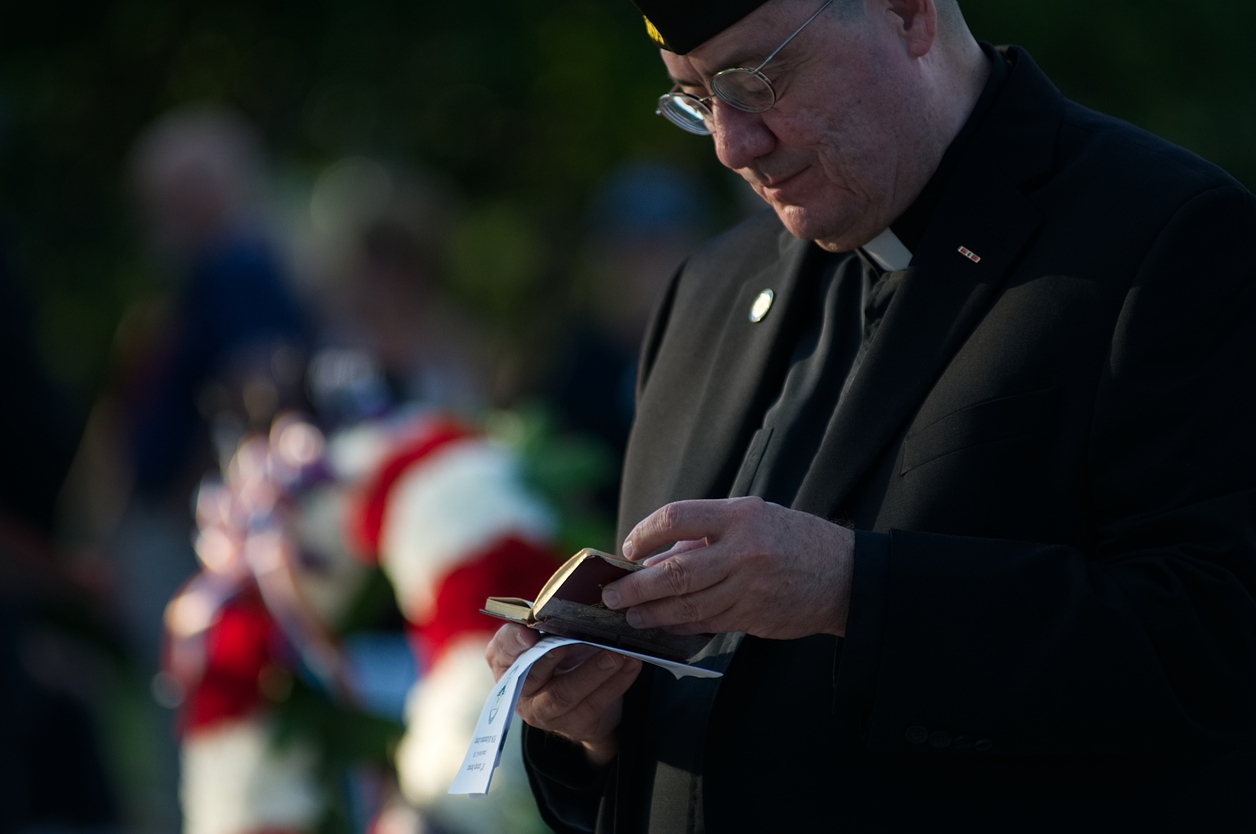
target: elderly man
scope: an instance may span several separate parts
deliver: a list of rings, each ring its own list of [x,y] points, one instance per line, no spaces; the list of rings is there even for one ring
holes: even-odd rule
[[[718,634],[702,662],[726,671],[720,682],[681,681],[608,652],[553,654],[534,667],[519,704],[534,791],[556,831],[795,831],[1256,830],[1256,531],[1256,251],[1256,201],[1229,176],[1181,149],[1065,100],[1023,51],[978,45],[952,0],[637,0],[676,87],[660,99],[660,112],[692,132],[711,134],[719,160],[742,175],[772,208],[697,251],[673,278],[642,349],[636,421],[626,458],[620,521],[624,554],[650,567],[605,588],[603,601],[638,625]],[[499,674],[535,637],[507,625],[489,647],[489,662]]]

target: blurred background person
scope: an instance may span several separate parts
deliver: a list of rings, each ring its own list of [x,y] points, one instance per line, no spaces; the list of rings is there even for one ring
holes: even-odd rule
[[[166,114],[140,136],[133,151],[132,171],[145,237],[172,285],[168,316],[157,324],[150,345],[126,391],[125,406],[136,491],[151,495],[172,487],[183,495],[212,459],[211,436],[230,449],[248,427],[266,427],[281,407],[300,402],[300,385],[308,328],[273,241],[270,223],[262,212],[266,176],[260,142],[254,129],[236,113],[218,106],[192,105]]]
[[[158,672],[163,607],[177,588],[197,569],[192,548],[190,498],[203,473],[231,455],[248,430],[266,429],[279,409],[303,403],[302,382],[308,332],[304,314],[290,285],[261,202],[267,176],[261,146],[253,127],[228,108],[192,104],[163,115],[139,135],[130,154],[129,170],[144,242],[165,284],[159,296],[135,302],[116,348],[112,382],[93,409],[62,504],[63,536],[81,545],[102,549],[108,556],[116,604],[125,623],[136,674],[147,679]],[[177,826],[175,749],[168,711],[147,699],[140,711],[157,741],[146,750],[151,781],[145,789],[154,827]]]
[[[299,227],[297,244],[306,290],[316,314],[316,349],[309,369],[308,390],[323,419],[349,420],[379,414],[403,404],[452,409],[466,413],[486,408],[489,396],[489,368],[483,328],[450,293],[446,241],[457,220],[459,202],[452,188],[418,174],[362,156],[341,159],[324,169],[314,181],[309,200],[308,222]]]

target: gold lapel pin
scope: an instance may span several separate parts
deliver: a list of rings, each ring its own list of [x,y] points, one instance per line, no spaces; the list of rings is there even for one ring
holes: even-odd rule
[[[762,321],[769,311],[772,305],[774,298],[774,292],[770,289],[764,289],[757,297],[751,308],[749,316],[749,320],[754,323]]]

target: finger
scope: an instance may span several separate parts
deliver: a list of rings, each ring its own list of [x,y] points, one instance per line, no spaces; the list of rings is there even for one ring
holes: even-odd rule
[[[700,592],[656,600],[632,607],[626,614],[627,622],[635,628],[662,627],[679,634],[694,634],[727,630],[718,626],[739,601],[740,594],[733,582],[723,581]]]
[[[603,683],[591,691],[571,710],[578,715],[582,714],[591,721],[595,721],[614,705],[620,699],[635,680],[642,667],[640,660],[615,653],[608,652],[618,664]],[[598,662],[605,662],[601,657]]]
[[[507,623],[496,632],[486,648],[485,656],[495,677],[499,679],[521,654],[532,647],[539,640],[540,635],[532,630],[513,623]]]
[[[566,661],[568,652],[573,646],[561,646],[548,652],[533,663],[520,691],[520,697],[527,697],[548,684],[557,673],[557,669]]]
[[[679,541],[671,548],[666,552],[652,556],[644,560],[642,564],[648,567],[659,563],[673,556],[707,546],[710,543],[705,538],[697,540]]]
[[[629,608],[660,599],[696,593],[727,579],[730,562],[722,557],[723,551],[718,544],[673,556],[653,566],[644,568],[605,586],[602,597],[604,605],[612,609]]]
[[[622,666],[605,684],[592,692],[574,711],[576,715],[592,725],[588,733],[588,739],[598,739],[606,736],[619,724],[623,697],[637,678],[643,666],[640,660],[625,657]]]
[[[574,644],[567,647],[563,658],[555,668],[555,674],[566,674],[585,662],[599,651],[599,647],[587,644]]]
[[[652,513],[636,525],[623,543],[623,552],[626,558],[632,558],[637,554],[649,554],[674,542],[707,539],[715,541],[727,526],[727,500],[690,500],[670,503]]]
[[[609,651],[601,651],[593,658],[568,674],[554,676],[547,684],[526,700],[520,699],[520,714],[528,723],[582,739],[592,737],[604,711],[623,694],[640,668],[640,662]],[[630,675],[622,674],[629,665],[634,669]],[[596,694],[604,687],[608,688],[606,692]]]

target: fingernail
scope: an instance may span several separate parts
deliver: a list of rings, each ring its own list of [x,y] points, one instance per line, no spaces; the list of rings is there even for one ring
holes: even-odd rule
[[[623,552],[624,558],[629,559],[633,557],[634,548],[631,540],[625,540],[622,548]]]
[[[516,645],[522,651],[529,648],[529,644],[525,637],[524,632],[516,630],[514,633]]]
[[[599,657],[598,664],[601,669],[606,670],[611,670],[617,668],[620,664],[620,656],[610,652],[602,652]]]
[[[642,617],[637,611],[630,611],[626,616],[627,623],[635,628],[641,628],[643,623]]]
[[[621,603],[621,598],[617,591],[606,587],[603,591],[602,597],[604,604],[609,608],[616,609],[620,607]]]

